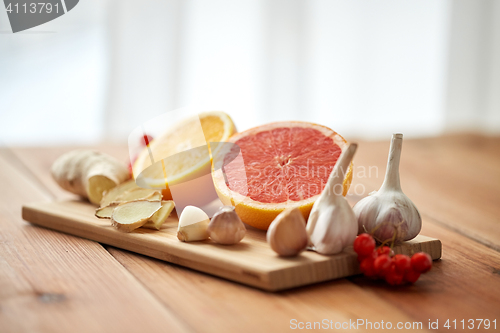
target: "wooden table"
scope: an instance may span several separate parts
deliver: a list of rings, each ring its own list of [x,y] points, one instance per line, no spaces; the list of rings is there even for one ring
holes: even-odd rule
[[[500,138],[465,134],[405,141],[401,165],[401,180],[403,189],[419,208],[423,217],[423,234],[441,239],[443,244],[443,255],[428,274],[422,276],[416,285],[395,288],[357,276],[277,293],[268,293],[167,263],[83,239],[31,225],[21,220],[21,205],[28,202],[72,197],[57,187],[50,177],[49,168],[55,158],[73,147],[35,148],[0,148],[0,332],[192,332],[274,332],[289,331],[295,324],[327,320],[335,324],[361,319],[375,323],[422,322],[424,332],[430,323],[437,320],[441,331],[455,331],[452,321],[450,330],[443,327],[447,319],[457,320],[457,331],[461,331],[461,320],[476,319],[497,320],[497,331],[500,324]],[[379,142],[361,142],[355,160],[355,179],[351,188],[361,195],[348,195],[353,204],[366,193],[379,188],[384,175],[389,141]],[[103,145],[98,148],[126,161],[127,148]],[[367,326],[359,326],[358,331],[364,331]]]

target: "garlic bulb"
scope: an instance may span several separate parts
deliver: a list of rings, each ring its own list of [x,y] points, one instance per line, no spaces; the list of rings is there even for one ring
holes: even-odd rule
[[[177,238],[181,241],[187,242],[205,240],[209,237],[207,230],[210,221],[208,215],[201,209],[197,207],[193,206],[186,206],[183,210],[179,219]]]
[[[402,192],[400,184],[399,171],[399,167],[403,136],[402,134],[393,134],[390,149],[385,179],[380,189],[359,201],[353,208],[358,221],[359,233],[366,232],[373,233],[374,238],[381,242],[392,240],[399,242],[412,239],[418,235],[421,229],[421,217],[417,209],[410,199]]]
[[[266,235],[267,241],[276,253],[281,256],[295,256],[305,250],[308,244],[308,236],[306,230],[304,217],[298,208],[291,209],[287,209],[281,212],[272,222],[269,227]]]
[[[228,245],[235,244],[239,242],[245,237],[246,229],[243,223],[235,211],[235,207],[231,206],[223,206],[214,214],[208,226],[208,233],[211,239],[219,244]]]
[[[350,144],[340,157],[330,175],[326,185],[321,194],[314,204],[309,217],[306,229],[310,239],[310,247],[319,253],[324,254],[335,254],[340,252],[347,246],[352,245],[357,235],[358,227],[356,218],[352,209],[342,194],[343,190],[343,182],[347,170],[357,148],[357,144]]]

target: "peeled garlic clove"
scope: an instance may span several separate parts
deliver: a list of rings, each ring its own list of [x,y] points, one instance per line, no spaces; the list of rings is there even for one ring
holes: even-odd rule
[[[220,244],[229,245],[238,243],[245,237],[246,229],[243,223],[235,211],[234,206],[223,206],[215,213],[210,222],[208,228],[208,232],[210,239]]]
[[[389,155],[387,169],[384,181],[379,191],[372,193],[367,197],[358,202],[353,208],[358,222],[358,232],[370,232],[379,241],[393,240],[399,242],[412,239],[418,235],[421,229],[421,217],[416,207],[412,202],[402,191],[400,184],[399,171],[399,167],[403,136],[402,134],[394,134],[392,138]]]
[[[179,221],[177,236],[180,241],[188,242],[195,241],[205,240],[209,238],[207,230],[210,221],[208,215],[204,211],[197,207],[193,206],[186,206],[182,212]]]
[[[291,209],[287,209],[280,213],[269,226],[267,233],[267,241],[276,253],[281,256],[295,256],[299,254],[304,250],[305,250],[308,244],[308,237],[305,225],[306,225],[304,217],[298,208]]]

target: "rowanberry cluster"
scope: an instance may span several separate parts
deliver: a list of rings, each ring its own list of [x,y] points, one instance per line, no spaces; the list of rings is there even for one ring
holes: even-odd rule
[[[409,256],[400,254],[394,254],[390,247],[386,246],[381,246],[376,249],[376,243],[373,237],[369,233],[364,233],[357,236],[354,242],[354,250],[358,255],[358,260],[360,263],[360,270],[366,276],[372,278],[379,278],[384,280],[391,285],[400,285],[406,283],[415,283],[422,274],[428,272],[432,266],[432,258],[426,253],[422,252],[416,253],[410,258]]]

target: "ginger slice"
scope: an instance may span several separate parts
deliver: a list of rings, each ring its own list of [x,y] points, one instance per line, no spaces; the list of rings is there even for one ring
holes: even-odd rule
[[[114,203],[107,206],[99,208],[96,211],[95,216],[102,219],[110,219],[114,210],[118,205],[118,203]]]
[[[100,203],[100,208],[107,206],[111,203],[116,201],[118,197],[129,191],[140,187],[138,187],[133,179],[131,179],[112,188],[104,193],[103,197]]]
[[[146,189],[137,187],[130,190],[117,196],[114,201],[111,202],[105,206],[102,206],[96,210],[95,216],[99,218],[111,218],[113,211],[118,205],[123,203],[141,200],[156,201],[161,201],[162,195],[160,191],[150,189]]]
[[[145,224],[141,227],[160,230],[161,226],[165,223],[168,218],[173,210],[175,206],[173,201],[162,201],[162,205],[160,209],[155,213],[153,215],[146,224]]]
[[[128,191],[124,193],[116,198],[115,203],[121,203],[130,201],[141,200],[157,201],[161,201],[162,195],[160,191],[151,189],[139,188],[139,187]]]
[[[111,218],[112,225],[120,231],[129,232],[144,225],[153,215],[156,212],[161,208],[161,202],[159,201],[138,200],[138,201],[125,202],[117,206],[113,211]]]

